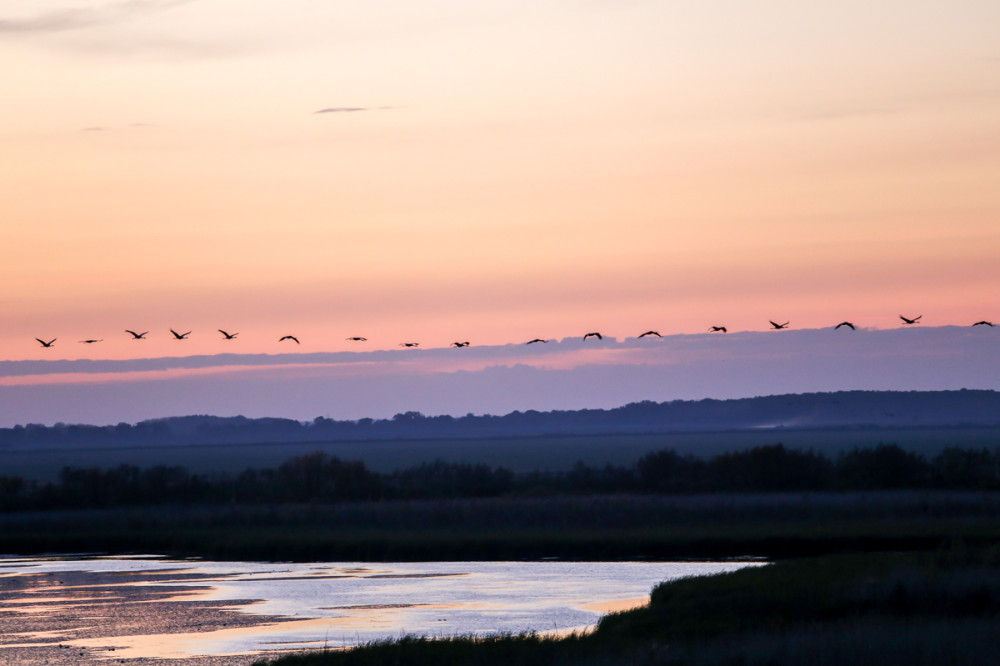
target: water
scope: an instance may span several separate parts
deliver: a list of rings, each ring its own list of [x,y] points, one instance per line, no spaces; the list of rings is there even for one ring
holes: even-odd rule
[[[593,627],[604,613],[646,604],[651,587],[664,580],[736,570],[748,564],[700,562],[540,562],[284,563],[219,562],[135,557],[127,558],[0,558],[0,661],[28,653],[41,657],[56,649],[64,657],[71,649],[76,661],[114,657],[190,658],[208,655],[259,655],[273,650],[339,648],[408,634],[434,637],[532,631],[542,633],[580,631]]]

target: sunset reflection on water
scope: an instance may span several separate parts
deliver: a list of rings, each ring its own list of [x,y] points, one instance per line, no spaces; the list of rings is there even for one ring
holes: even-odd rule
[[[181,561],[152,558],[7,559],[0,574],[0,613],[5,629],[0,639],[0,657],[71,649],[78,661],[117,658],[192,658],[202,656],[249,655],[299,649],[336,649],[406,635],[437,637],[532,631],[559,635],[591,629],[603,614],[646,604],[651,587],[666,579],[736,570],[747,563],[670,562],[446,562],[424,563],[268,563]]]

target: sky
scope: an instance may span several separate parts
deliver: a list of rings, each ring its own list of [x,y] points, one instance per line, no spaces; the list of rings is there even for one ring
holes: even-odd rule
[[[515,411],[618,407],[629,402],[743,398],[763,395],[852,390],[919,390],[1000,389],[1000,328],[960,326],[911,327],[888,329],[808,329],[612,338],[566,338],[527,346],[523,343],[449,348],[266,354],[235,353],[122,360],[45,360],[0,362],[0,428],[29,423],[81,423],[104,425],[189,414],[292,418],[305,422],[320,417],[338,419],[387,418],[415,410],[426,415],[506,414]]]
[[[364,351],[395,350],[406,340],[437,349],[458,340],[493,348],[537,337],[568,339],[596,329],[623,340],[649,328],[671,335],[704,335],[708,325],[725,325],[732,332],[765,331],[770,319],[813,330],[847,319],[876,330],[896,329],[899,315],[924,315],[923,325],[946,326],[1000,318],[1000,41],[1000,5],[994,0],[779,1],[557,0],[545,2],[238,0],[6,0],[0,10],[0,93],[5,101],[0,170],[0,360],[119,360],[291,352],[279,336],[296,334],[303,354],[359,351],[346,337],[367,336]],[[168,328],[193,332],[188,341],[173,341]],[[235,341],[222,342],[218,328],[241,332]],[[124,329],[151,332],[145,341],[132,341]],[[34,338],[58,341],[44,350]],[[373,396],[372,414],[386,407]]]

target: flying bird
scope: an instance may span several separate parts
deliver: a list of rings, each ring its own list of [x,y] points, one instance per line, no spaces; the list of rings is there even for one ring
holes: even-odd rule
[[[57,338],[52,339],[51,341],[47,342],[39,338],[35,338],[41,345],[41,346],[45,348],[49,348],[52,347]]]
[[[586,334],[585,334],[583,338],[584,341],[590,337],[595,337],[602,341],[603,337],[599,332],[591,332]]]
[[[178,332],[171,328],[170,331],[172,333],[176,340],[182,340],[186,339],[188,335],[190,335],[191,331],[182,334]]]
[[[726,333],[728,329],[724,326],[711,326],[708,330],[711,332],[717,332]]]
[[[525,343],[526,344],[543,343],[547,343],[550,341],[546,339],[535,338]]]
[[[460,348],[464,347],[468,347],[470,344],[470,342],[466,341],[462,342],[454,342],[449,346]]]
[[[238,332],[230,334],[226,331],[221,329],[217,329],[224,337],[225,340],[230,340],[234,339],[238,336]]]
[[[900,319],[904,322],[904,325],[910,325],[918,323],[922,316],[923,315],[919,315],[911,319],[903,316],[899,315]]]
[[[297,337],[296,337],[292,335],[286,335],[280,338],[279,337],[279,342],[287,340],[291,340],[295,342],[296,344],[300,344],[300,342]]]
[[[148,331],[142,333],[138,333],[134,331],[126,329],[125,331],[133,336],[133,339],[138,340],[145,339],[145,337],[148,333]]]
[[[91,344],[95,343],[100,342],[103,340],[101,339],[89,339],[85,340],[82,340],[78,342],[80,343],[87,344]]]
[[[839,329],[842,327],[847,327],[853,330],[857,330],[854,324],[848,321],[844,321],[834,326],[835,330]]]
[[[777,323],[770,319],[769,321],[774,330],[779,330],[786,329],[790,322],[786,321],[785,323],[781,324]]]
[[[993,327],[994,325],[992,322],[984,320],[972,324],[972,326],[987,325],[985,326]]]
[[[652,330],[645,332],[638,336],[640,338],[646,337],[647,336],[651,336],[662,337],[662,335],[656,331]]]
[[[358,336],[354,336],[356,337],[350,337],[346,338],[346,340],[351,341],[367,341],[367,338]]]
[[[414,342],[403,342],[405,343],[400,343],[399,347],[400,346],[407,348],[413,348],[418,347],[420,343]]]

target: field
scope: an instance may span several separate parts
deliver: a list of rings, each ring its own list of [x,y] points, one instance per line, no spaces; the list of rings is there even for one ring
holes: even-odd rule
[[[409,639],[339,653],[323,652],[279,662],[284,665],[345,664],[660,664],[762,665],[791,663],[986,664],[1000,649],[1000,492],[995,483],[986,490],[862,490],[677,494],[563,494],[542,486],[518,486],[517,491],[493,497],[363,501],[164,503],[126,508],[12,511],[0,514],[0,553],[154,553],[236,560],[350,561],[571,559],[599,560],[767,558],[774,565],[711,579],[673,582],[656,588],[649,608],[608,616],[593,634],[558,639],[536,636],[505,636],[437,641]],[[398,470],[432,458],[507,466],[517,472],[571,467],[574,463],[631,465],[642,454],[667,448],[704,457],[778,442],[831,456],[855,448],[893,442],[929,457],[949,446],[996,448],[997,428],[777,430],[691,434],[284,444],[4,452],[3,457],[46,478],[66,464],[107,467],[121,463],[185,465],[196,471],[237,472],[248,467],[278,465],[292,456],[318,451],[364,461],[375,471]],[[752,457],[725,456],[745,466]]]
[[[587,497],[499,498],[321,504],[180,506],[74,511],[40,511],[0,514],[0,553],[86,552],[148,553],[233,559],[319,561],[486,560],[558,558],[585,560],[624,559],[682,559],[748,557],[784,558],[838,552],[889,550],[928,550],[960,538],[971,545],[1000,542],[1000,492],[899,491],[895,492],[726,494],[679,496],[608,495]]]
[[[467,439],[388,440],[284,443],[267,442],[232,445],[149,446],[129,448],[87,448],[0,449],[0,475],[13,475],[42,480],[54,480],[63,466],[111,468],[123,463],[145,468],[157,465],[180,465],[194,472],[238,472],[249,467],[276,467],[288,459],[318,451],[347,460],[358,460],[375,472],[389,472],[437,459],[449,462],[481,463],[521,472],[538,470],[567,471],[579,460],[590,466],[629,465],[646,453],[670,448],[679,453],[707,457],[730,451],[781,443],[790,448],[811,449],[831,455],[857,447],[870,447],[885,443],[896,443],[908,450],[931,455],[951,445],[964,448],[995,447],[1000,443],[1000,427],[775,429],[685,433],[584,435]]]

